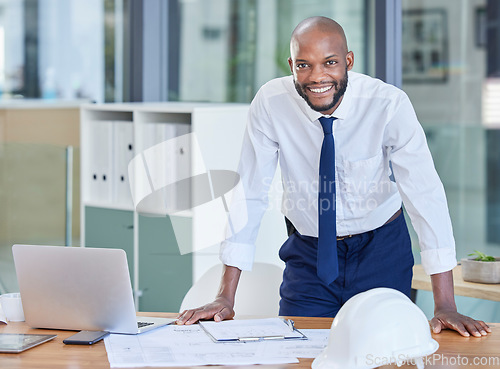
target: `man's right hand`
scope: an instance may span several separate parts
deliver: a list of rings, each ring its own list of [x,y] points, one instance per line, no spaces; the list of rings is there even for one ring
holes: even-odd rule
[[[211,303],[205,305],[198,308],[187,310],[185,310],[178,316],[176,324],[181,325],[188,325],[196,323],[200,320],[208,320],[213,319],[217,322],[224,320],[233,318],[235,314],[233,309],[233,305],[226,299],[222,297],[218,297]]]
[[[193,324],[201,320],[208,320],[213,319],[217,322],[224,320],[233,318],[235,314],[233,309],[236,290],[239,281],[241,270],[235,267],[224,265],[222,275],[220,287],[217,296],[213,302],[195,309],[184,310],[178,317],[177,324],[182,325],[186,324],[187,325]]]

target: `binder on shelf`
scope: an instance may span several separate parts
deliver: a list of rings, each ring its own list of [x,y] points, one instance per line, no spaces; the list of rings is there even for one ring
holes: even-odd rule
[[[175,208],[178,210],[187,210],[191,208],[191,196],[193,188],[192,185],[192,177],[191,165],[193,149],[192,146],[192,137],[188,134],[190,130],[188,125],[180,124],[175,124],[176,138],[172,161],[175,163],[172,169],[177,180],[177,184],[175,194]]]
[[[144,213],[164,215],[168,211],[173,211],[176,206],[176,193],[170,188],[173,186],[165,186],[165,184],[170,183],[174,180],[175,176],[176,161],[174,159],[174,152],[171,140],[176,137],[176,127],[172,124],[144,123],[141,128],[143,132],[142,150],[141,154],[143,158],[143,174],[148,177],[148,192],[152,194],[146,197],[142,200],[138,211]]]
[[[141,135],[138,144],[139,151],[133,159],[133,164],[129,167],[132,183],[133,199],[136,203],[137,209],[140,213],[154,215],[163,215],[175,213],[181,210],[188,210],[191,206],[191,137],[189,124],[143,122],[140,127]]]
[[[133,159],[135,150],[134,145],[134,138],[133,123],[126,121],[115,121],[113,124],[113,173],[112,177],[113,199],[114,204],[132,208],[133,205],[128,174],[128,164]]]
[[[89,123],[90,137],[89,161],[87,178],[89,185],[89,200],[93,202],[104,203],[110,203],[112,200],[112,189],[111,185],[112,169],[113,143],[113,126],[111,121],[93,121]]]

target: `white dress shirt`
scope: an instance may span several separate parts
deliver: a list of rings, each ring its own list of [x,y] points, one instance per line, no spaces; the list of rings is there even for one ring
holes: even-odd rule
[[[423,267],[429,275],[450,270],[456,265],[455,243],[444,189],[435,169],[422,127],[406,94],[398,88],[362,74],[348,71],[348,86],[340,104],[334,112],[333,132],[335,145],[336,187],[336,223],[338,236],[362,233],[380,227],[400,208],[403,201],[419,239]],[[261,219],[268,205],[268,191],[279,160],[282,177],[283,191],[282,212],[302,235],[318,237],[318,207],[319,157],[324,134],[318,119],[322,114],[311,109],[295,89],[292,76],[271,80],[260,89],[251,104],[238,172],[244,187],[248,217],[247,225],[238,233],[222,243],[220,254],[223,263],[245,270],[251,269],[254,257],[256,239]],[[390,160],[395,182],[390,180]],[[233,204],[231,209],[242,209],[241,205]],[[238,216],[234,210],[230,216]]]

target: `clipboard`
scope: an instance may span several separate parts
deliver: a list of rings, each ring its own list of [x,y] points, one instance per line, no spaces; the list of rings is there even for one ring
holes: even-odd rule
[[[296,329],[292,320],[288,320],[277,318],[266,318],[264,319],[230,320],[220,322],[208,321],[199,322],[199,326],[203,329],[212,340],[217,343],[230,342],[250,342],[272,340],[303,340],[308,339],[303,333]]]

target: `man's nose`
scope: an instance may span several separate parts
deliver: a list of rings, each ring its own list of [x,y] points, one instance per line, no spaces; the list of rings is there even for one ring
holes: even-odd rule
[[[324,81],[327,80],[327,77],[324,69],[322,65],[317,65],[312,68],[310,76],[310,81],[314,83],[319,83]]]

